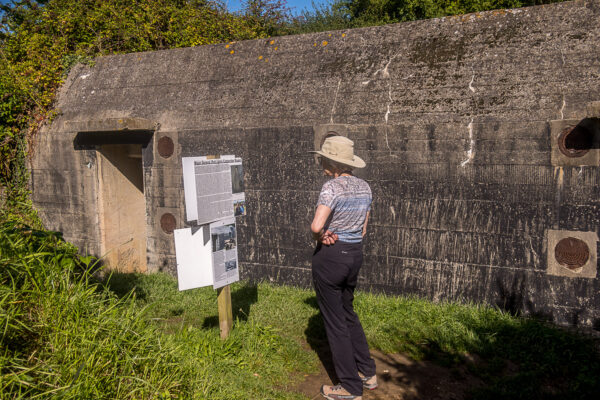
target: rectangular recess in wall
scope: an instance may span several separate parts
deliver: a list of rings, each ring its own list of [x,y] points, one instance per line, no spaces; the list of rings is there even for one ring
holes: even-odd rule
[[[594,117],[580,119],[575,119],[550,121],[551,161],[553,166],[600,166],[600,118]]]

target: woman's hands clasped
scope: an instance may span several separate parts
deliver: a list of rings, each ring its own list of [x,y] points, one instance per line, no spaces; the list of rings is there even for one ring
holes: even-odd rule
[[[325,230],[327,231],[324,231],[319,235],[318,240],[319,242],[325,245],[333,245],[338,239],[338,235],[330,230]]]

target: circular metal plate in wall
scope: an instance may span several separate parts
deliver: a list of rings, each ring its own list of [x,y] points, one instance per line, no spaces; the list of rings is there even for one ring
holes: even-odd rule
[[[160,220],[160,224],[163,231],[168,234],[172,234],[176,227],[176,220],[172,213],[166,213],[161,216]]]
[[[165,137],[161,137],[158,141],[157,147],[159,155],[164,158],[169,158],[174,152],[174,145],[173,141],[170,137],[164,136]]]
[[[572,237],[567,237],[558,242],[555,248],[555,258],[558,263],[572,270],[583,267],[589,259],[590,253],[588,246],[583,240]]]

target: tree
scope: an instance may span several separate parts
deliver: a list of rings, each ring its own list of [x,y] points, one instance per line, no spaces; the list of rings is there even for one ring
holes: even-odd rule
[[[515,8],[539,4],[545,4],[565,0],[333,0],[325,5],[312,3],[316,11],[304,12],[302,16],[293,23],[295,33],[369,26],[463,14],[496,9]]]

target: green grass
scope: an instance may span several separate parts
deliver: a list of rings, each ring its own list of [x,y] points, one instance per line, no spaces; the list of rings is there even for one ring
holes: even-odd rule
[[[301,395],[290,393],[286,386],[301,378],[298,372],[313,370],[317,367],[315,356],[302,349],[301,343],[290,337],[279,334],[279,328],[237,318],[235,329],[227,341],[221,340],[213,318],[216,307],[214,293],[211,289],[177,293],[174,280],[164,275],[132,276],[146,292],[124,293],[95,281],[89,272],[91,260],[78,258],[74,248],[63,241],[58,233],[34,231],[6,225],[0,228],[0,399],[152,399],[156,398],[215,399],[300,399]],[[195,317],[188,323],[181,318],[183,311]]]
[[[234,328],[228,340],[219,339],[216,293],[211,287],[178,292],[175,279],[164,274],[113,274],[98,283],[90,273],[93,260],[77,256],[74,248],[63,241],[57,233],[35,231],[4,225],[0,230],[0,399],[44,398],[73,399],[89,398],[100,399],[302,399],[301,395],[291,392],[305,374],[317,371],[320,362],[317,354],[324,341],[323,327],[312,290],[243,282],[232,285]],[[465,367],[485,383],[470,393],[474,399],[592,399],[600,390],[600,359],[596,342],[590,338],[531,319],[519,318],[490,307],[467,304],[446,303],[436,304],[417,298],[397,297],[358,292],[355,303],[371,346],[386,352],[403,352],[416,359],[430,359],[450,368]]]

